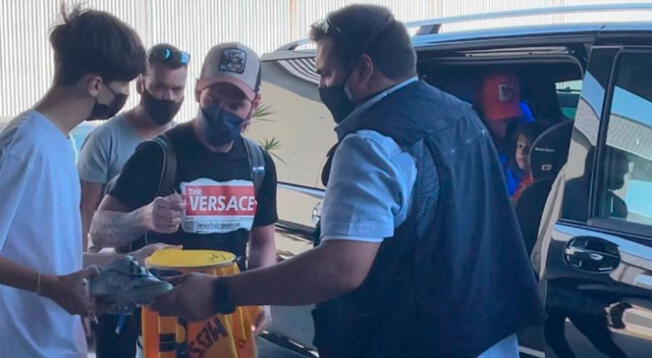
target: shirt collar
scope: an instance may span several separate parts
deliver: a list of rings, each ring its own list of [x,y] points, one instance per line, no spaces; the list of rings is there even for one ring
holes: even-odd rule
[[[367,110],[380,101],[391,94],[413,83],[418,81],[418,77],[414,75],[414,77],[395,85],[381,92],[355,108],[352,113],[343,120],[335,129],[339,140],[354,129],[360,120],[360,114]]]

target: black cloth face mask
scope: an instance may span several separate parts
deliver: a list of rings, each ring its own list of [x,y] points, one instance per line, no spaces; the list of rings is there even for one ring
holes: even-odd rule
[[[335,85],[327,87],[319,87],[319,94],[321,99],[333,116],[334,121],[339,124],[352,113],[355,108],[357,103],[352,101],[346,90],[346,85],[355,66],[349,70],[349,71],[340,85]],[[358,48],[357,52],[359,56],[365,53],[370,45],[374,43],[380,34],[391,24],[396,21],[391,16],[383,25],[379,27],[373,35],[369,37],[365,44]],[[341,40],[345,39],[346,33],[338,25],[332,23],[327,17],[326,22],[328,26],[325,32],[330,33]]]
[[[326,87],[319,87],[319,94],[321,100],[331,113],[335,122],[339,124],[353,111],[355,104],[349,97],[346,90],[346,84],[352,72],[351,69],[340,85],[334,85]]]
[[[164,125],[170,122],[178,112],[183,102],[177,102],[170,100],[159,99],[155,97],[145,88],[141,95],[141,105],[150,118],[158,125]]]
[[[106,88],[114,95],[114,99],[112,100],[110,104],[103,104],[98,102],[97,97],[95,99],[95,103],[91,112],[89,120],[95,120],[100,119],[105,120],[113,117],[122,109],[125,104],[127,100],[128,96],[122,93],[117,93],[110,87],[106,84],[103,83]]]

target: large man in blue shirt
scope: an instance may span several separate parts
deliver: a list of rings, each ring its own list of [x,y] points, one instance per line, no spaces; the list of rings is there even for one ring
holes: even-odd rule
[[[518,357],[516,331],[538,321],[541,311],[534,278],[504,184],[499,161],[489,133],[470,106],[416,79],[416,55],[405,27],[384,7],[355,4],[329,14],[324,22],[312,26],[311,37],[317,44],[316,66],[321,78],[320,95],[337,123],[338,146],[333,150],[324,177],[328,180],[322,214],[322,242],[317,248],[275,266],[221,279],[195,274],[176,280],[177,288],[154,304],[164,314],[174,314],[199,320],[217,312],[229,313],[235,305],[263,304],[292,305],[319,303],[314,313],[316,333],[315,343],[323,357]]]

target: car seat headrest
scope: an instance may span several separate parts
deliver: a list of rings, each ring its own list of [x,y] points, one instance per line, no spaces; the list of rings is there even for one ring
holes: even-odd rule
[[[544,178],[554,178],[558,173],[567,160],[570,141],[573,128],[573,121],[565,121],[549,128],[539,135],[532,144],[532,148],[530,154],[530,160],[532,171],[532,177],[536,180]]]

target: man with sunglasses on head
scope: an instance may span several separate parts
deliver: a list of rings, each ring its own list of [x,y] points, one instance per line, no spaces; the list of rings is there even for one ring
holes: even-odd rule
[[[276,195],[276,169],[270,156],[260,145],[240,134],[250,125],[253,114],[260,104],[261,64],[259,57],[253,50],[239,43],[227,43],[215,46],[207,53],[195,91],[195,99],[199,104],[198,115],[191,121],[177,126],[154,140],[141,144],[125,165],[115,184],[101,203],[91,225],[91,239],[101,235],[103,241],[119,246],[135,249],[152,242],[182,245],[184,249],[204,249],[229,251],[240,257],[240,268],[244,270],[270,266],[276,262],[274,235],[277,218]],[[269,321],[269,310],[265,309],[258,319],[256,326],[259,332]]]
[[[77,166],[81,183],[81,209],[84,244],[90,239],[89,252],[97,252],[102,249],[112,247],[111,242],[102,242],[101,237],[89,237],[90,224],[95,211],[110,184],[116,179],[125,163],[140,143],[163,133],[172,127],[172,121],[183,103],[190,55],[169,44],[161,43],[152,47],[147,54],[147,68],[137,79],[136,88],[140,96],[140,103],[130,110],[116,116],[94,129],[87,138],[82,147]],[[138,315],[118,316],[109,314],[100,316],[98,324],[93,326],[96,340],[97,357],[134,357],[136,353],[136,341],[138,336],[140,321]],[[138,259],[153,252],[160,245],[153,245],[134,256]]]
[[[169,44],[162,43],[152,47],[148,53],[146,71],[137,78],[136,88],[140,96],[140,102],[136,107],[115,117],[94,129],[88,136],[82,147],[77,165],[81,182],[82,197],[81,208],[84,240],[88,240],[91,220],[109,184],[120,172],[125,163],[140,143],[163,133],[172,127],[172,121],[183,103],[190,55]],[[94,252],[111,245],[91,240],[89,251]]]

